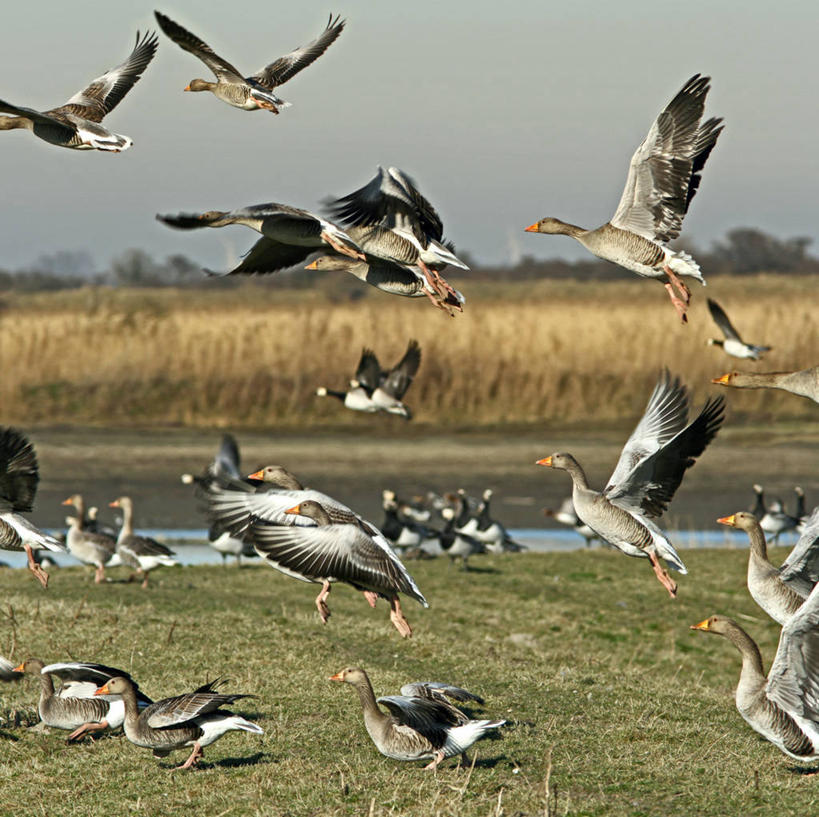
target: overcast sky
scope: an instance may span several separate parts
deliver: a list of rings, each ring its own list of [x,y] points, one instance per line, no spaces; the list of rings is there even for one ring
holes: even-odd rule
[[[56,250],[89,250],[100,268],[127,248],[141,247],[159,259],[180,252],[211,268],[222,269],[253,244],[254,236],[242,227],[186,233],[170,230],[154,220],[155,213],[230,208],[273,200],[312,209],[328,194],[342,195],[367,181],[378,164],[399,166],[413,176],[441,213],[448,238],[483,262],[507,261],[522,253],[543,257],[579,257],[570,239],[524,234],[523,227],[548,214],[591,228],[609,219],[619,199],[630,157],[656,115],[690,76],[698,71],[714,77],[705,114],[723,116],[727,126],[706,168],[702,186],[684,226],[686,236],[704,247],[735,226],[755,226],[782,237],[817,234],[819,27],[815,0],[723,0],[580,2],[449,0],[304,2],[173,0],[158,6],[247,74],[320,34],[331,10],[347,18],[347,28],[325,55],[279,90],[294,105],[278,115],[234,109],[207,95],[181,92],[192,77],[213,78],[204,66],[161,34],[158,54],[137,85],[104,123],[112,130],[132,137],[135,145],[123,154],[62,150],[21,131],[0,132],[1,223],[0,268],[15,269]],[[4,7],[1,99],[44,110],[61,103],[130,53],[136,29],[156,28],[151,5],[49,2],[17,3]]]

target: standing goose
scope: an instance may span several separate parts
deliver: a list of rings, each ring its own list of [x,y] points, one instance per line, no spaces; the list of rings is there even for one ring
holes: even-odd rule
[[[709,399],[695,420],[687,424],[689,405],[687,389],[666,370],[655,387],[642,418],[624,447],[606,488],[601,493],[589,488],[583,469],[569,453],[557,453],[540,460],[536,464],[568,471],[573,483],[572,498],[577,515],[601,538],[628,555],[648,558],[658,579],[674,598],[677,586],[659,564],[659,556],[682,574],[687,572],[672,544],[652,519],[662,515],[679,487],[685,472],[703,452],[719,430],[724,418],[724,401],[720,398]]]
[[[157,35],[150,32],[141,37],[137,31],[135,47],[126,61],[95,79],[83,90],[77,93],[63,105],[43,112],[16,106],[0,99],[0,112],[16,115],[0,117],[0,130],[25,129],[32,131],[34,135],[54,145],[75,149],[120,152],[132,146],[133,140],[126,136],[113,133],[101,125],[103,118],[112,111],[139,79],[154,56],[157,46]]]
[[[226,211],[209,211],[200,214],[156,215],[157,220],[173,228],[189,230],[209,227],[218,228],[234,224],[244,225],[262,234],[237,267],[226,273],[214,273],[207,271],[210,275],[222,276],[240,274],[271,273],[300,263],[316,250],[329,247],[344,255],[363,260],[365,256],[356,243],[339,227],[308,211],[282,204],[267,203]]]
[[[401,687],[401,695],[376,698],[367,673],[361,668],[347,668],[332,676],[329,680],[348,683],[357,691],[362,706],[366,730],[380,753],[392,759],[407,761],[431,759],[425,770],[434,770],[445,758],[464,753],[484,734],[503,725],[505,720],[473,720],[446,699],[483,703],[482,699],[460,688],[438,683],[415,683]],[[386,707],[388,713],[379,708],[379,703]]]
[[[796,395],[805,397],[819,403],[819,366],[794,372],[750,373],[733,372],[724,374],[717,378],[712,379],[712,383],[730,387],[751,389],[764,388],[780,389]]]
[[[278,97],[273,90],[286,82],[321,56],[343,31],[345,21],[331,15],[325,29],[318,38],[276,60],[251,76],[244,77],[238,69],[215,53],[205,42],[160,12],[155,11],[155,17],[162,31],[181,48],[197,57],[213,72],[218,81],[212,82],[199,78],[191,80],[184,90],[192,92],[209,91],[220,100],[230,105],[247,111],[266,110],[278,115],[280,107],[288,107],[292,104]]]
[[[0,548],[7,550],[24,550],[27,555],[29,569],[45,588],[48,583],[48,575],[37,562],[32,549],[45,549],[53,551],[65,551],[63,545],[53,537],[41,531],[20,514],[32,510],[39,480],[39,470],[34,447],[24,435],[15,429],[0,427]]]
[[[745,343],[736,330],[725,312],[715,300],[708,298],[707,302],[710,313],[714,321],[724,336],[724,340],[710,338],[707,345],[716,345],[722,347],[726,354],[739,358],[746,358],[758,361],[765,352],[770,351],[772,347],[754,345]]]
[[[720,635],[731,641],[742,654],[742,668],[735,696],[737,710],[751,727],[790,757],[806,763],[819,760],[819,590],[815,589],[800,610],[783,625],[776,655],[766,680],[760,651],[752,638],[732,619],[714,615],[690,628]]]
[[[438,535],[441,548],[450,558],[450,563],[454,564],[455,560],[460,558],[463,571],[468,569],[468,558],[473,555],[486,553],[486,545],[472,534],[465,532],[457,527],[457,511],[449,506],[442,509],[441,514],[445,521],[445,525]]]
[[[82,495],[76,493],[61,503],[64,505],[73,505],[77,512],[76,517],[68,517],[71,520],[66,539],[66,543],[70,554],[83,563],[95,566],[95,583],[102,583],[105,578],[104,571],[105,565],[110,562],[116,551],[116,540],[104,534],[91,532],[84,528],[84,520],[85,508]]]
[[[667,244],[679,235],[683,219],[700,184],[702,170],[722,130],[721,118],[713,118],[701,123],[707,94],[710,88],[710,78],[696,74],[688,81],[658,117],[632,158],[624,191],[616,212],[609,222],[596,229],[589,230],[549,217],[530,225],[525,231],[571,236],[595,255],[646,277],[662,280],[681,321],[685,322],[691,292],[680,277],[691,277],[705,284],[697,262],[686,252],[670,250]]]
[[[759,484],[752,485],[755,497],[754,505],[751,507],[750,511],[758,521],[762,519],[767,511],[765,503],[763,486]]]
[[[385,514],[380,530],[395,548],[400,548],[403,554],[408,548],[422,548],[424,544],[431,544],[438,541],[439,534],[421,523],[411,519],[403,518],[399,515],[399,506],[395,499],[384,497],[382,505]]]
[[[220,707],[251,696],[243,694],[225,694],[214,692],[217,681],[201,687],[194,692],[158,701],[140,711],[137,691],[129,677],[114,677],[96,690],[95,695],[120,695],[124,703],[124,732],[129,741],[139,746],[152,749],[154,757],[165,757],[176,749],[192,746],[191,756],[178,768],[186,769],[196,764],[203,754],[203,748],[216,741],[228,731],[240,730],[263,735],[263,728]]]
[[[116,551],[124,564],[130,567],[143,576],[142,589],[147,588],[150,571],[160,566],[174,566],[179,564],[173,557],[175,553],[150,537],[135,535],[133,527],[133,500],[129,497],[123,496],[109,503],[109,507],[120,508],[123,513],[123,522],[116,543]]]

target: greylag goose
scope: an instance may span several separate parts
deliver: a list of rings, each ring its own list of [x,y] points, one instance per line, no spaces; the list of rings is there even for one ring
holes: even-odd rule
[[[216,97],[227,104],[248,111],[265,110],[278,114],[281,107],[289,107],[291,103],[282,100],[273,91],[318,59],[338,37],[344,28],[345,21],[331,15],[327,26],[318,38],[274,61],[253,75],[246,77],[230,63],[219,56],[202,40],[160,12],[155,11],[155,17],[162,31],[176,44],[202,61],[216,75],[217,81],[212,82],[199,78],[192,80],[183,90],[193,92],[210,91]]]
[[[765,352],[770,351],[772,347],[749,344],[744,342],[724,311],[715,300],[708,298],[707,303],[709,311],[714,321],[723,334],[725,339],[708,338],[707,345],[716,345],[721,347],[729,356],[758,360]]]
[[[697,262],[687,252],[670,250],[668,243],[679,235],[683,219],[700,184],[702,170],[722,130],[721,118],[713,118],[701,123],[707,94],[710,88],[710,78],[695,74],[682,88],[658,117],[632,158],[624,191],[616,212],[609,222],[598,228],[589,230],[549,217],[530,225],[525,231],[571,236],[595,255],[646,277],[662,280],[681,321],[685,322],[691,292],[681,278],[690,277],[705,283]]]
[[[453,313],[446,305],[458,296],[438,272],[448,265],[468,269],[467,265],[457,258],[450,243],[444,241],[442,221],[436,210],[407,175],[397,168],[391,166],[386,173],[380,165],[374,178],[363,187],[327,204],[329,211],[350,229],[360,228],[361,232],[356,239],[365,251],[383,259],[402,264],[412,264],[421,270],[427,285],[424,290],[436,306]]]
[[[357,690],[363,711],[365,728],[379,752],[392,759],[407,761],[432,759],[424,770],[434,770],[445,758],[465,753],[474,743],[489,731],[501,727],[506,720],[473,720],[446,699],[483,703],[482,699],[460,688],[438,683],[416,683],[401,687],[401,695],[376,698],[367,673],[361,668],[347,668],[331,676],[329,680],[348,683]],[[379,708],[379,703],[386,707],[388,713]]]
[[[365,257],[364,253],[350,236],[334,224],[308,211],[282,204],[267,203],[226,211],[210,211],[199,214],[156,215],[157,219],[170,227],[187,230],[209,227],[218,228],[234,224],[244,225],[262,234],[237,267],[226,273],[205,272],[214,276],[223,276],[239,274],[271,273],[304,261],[311,253],[328,246],[340,253],[362,261]]]
[[[573,528],[575,532],[582,536],[585,540],[588,547],[593,541],[598,538],[596,533],[587,525],[580,520],[574,508],[572,497],[568,496],[563,501],[557,510],[551,509],[543,509],[544,516],[550,517],[560,524]]]
[[[796,395],[805,397],[819,403],[819,366],[808,369],[792,372],[754,373],[733,372],[724,374],[717,378],[712,379],[712,383],[730,387],[751,389],[764,388],[780,389]]]
[[[720,635],[731,641],[742,654],[742,668],[735,695],[737,709],[745,721],[756,731],[790,757],[803,762],[811,762],[819,759],[819,636],[819,590],[814,590],[798,612],[783,626],[776,655],[766,680],[760,651],[752,638],[732,619],[714,615],[690,628]]]
[[[140,711],[137,692],[132,681],[127,677],[114,677],[98,688],[94,695],[120,695],[124,703],[124,732],[129,741],[140,747],[152,749],[154,757],[164,757],[178,749],[192,747],[191,756],[178,768],[187,769],[196,764],[203,754],[203,748],[213,743],[228,731],[240,730],[263,735],[263,728],[220,707],[251,696],[244,694],[223,694],[214,691],[217,681],[199,688],[193,692],[155,702]]]
[[[125,714],[122,699],[115,695],[108,698],[95,697],[96,688],[111,677],[125,673],[103,665],[87,663],[57,663],[46,666],[39,658],[28,658],[14,670],[39,677],[41,690],[38,711],[42,723],[49,727],[65,730],[72,730],[67,740],[73,740],[85,733],[109,728],[114,729],[123,724]],[[145,707],[151,700],[143,695],[134,683],[138,704]],[[61,678],[61,686],[55,691],[51,674]]]
[[[14,428],[0,428],[0,548],[7,550],[24,550],[27,555],[29,569],[45,588],[48,583],[48,575],[34,558],[33,549],[45,549],[53,551],[65,551],[63,545],[53,537],[41,531],[20,514],[32,510],[39,480],[39,470],[34,447],[24,435]]]
[[[110,507],[121,509],[123,514],[123,523],[116,541],[116,551],[124,564],[135,570],[143,577],[142,588],[148,587],[149,572],[161,566],[174,566],[179,564],[173,557],[175,554],[170,549],[149,537],[135,535],[133,525],[133,500],[129,497],[123,496],[109,503]]]
[[[66,544],[71,555],[82,563],[95,566],[95,583],[103,582],[105,578],[104,569],[116,552],[116,540],[106,535],[85,530],[83,524],[85,509],[82,495],[75,494],[62,502],[63,505],[73,505],[77,512],[77,517],[68,517],[71,521],[66,538]]]
[[[657,578],[673,598],[676,594],[676,585],[659,563],[659,556],[680,573],[687,573],[682,561],[666,536],[651,519],[662,515],[679,487],[685,472],[703,452],[719,430],[724,418],[724,402],[720,397],[709,399],[695,420],[688,424],[689,401],[686,387],[666,370],[655,387],[642,418],[624,447],[606,488],[601,493],[589,488],[584,471],[571,454],[557,453],[540,460],[536,464],[568,471],[573,483],[573,503],[579,518],[602,538],[628,555],[649,558]]]
[[[157,48],[157,38],[155,33],[146,33],[142,38],[137,31],[135,47],[126,61],[95,79],[84,89],[76,94],[63,105],[42,112],[19,106],[0,100],[0,112],[15,115],[0,117],[0,130],[25,129],[32,131],[34,135],[54,145],[74,149],[119,152],[130,148],[134,141],[129,137],[113,133],[101,125],[103,118],[112,111],[139,79],[154,56]]]

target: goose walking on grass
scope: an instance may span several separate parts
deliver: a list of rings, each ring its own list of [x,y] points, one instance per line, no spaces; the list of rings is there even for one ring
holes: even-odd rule
[[[54,145],[72,149],[120,152],[129,148],[134,143],[130,137],[116,134],[103,127],[101,123],[104,117],[113,110],[140,78],[155,54],[157,47],[157,36],[153,33],[147,33],[141,37],[137,31],[135,47],[126,61],[93,80],[87,87],[73,96],[63,105],[42,112],[29,108],[16,106],[0,99],[0,112],[15,116],[0,116],[0,130],[26,129],[32,131],[34,135]]]
[[[81,494],[75,494],[63,501],[62,505],[72,505],[76,510],[76,516],[69,517],[70,521],[66,541],[68,549],[72,556],[83,563],[95,566],[95,583],[102,583],[105,579],[105,567],[114,557],[116,549],[116,539],[101,533],[96,533],[86,530],[84,526],[85,507],[83,498]]]
[[[815,588],[797,613],[792,616],[782,628],[776,655],[766,679],[761,655],[756,643],[734,620],[714,615],[690,628],[720,635],[730,640],[742,655],[742,667],[735,695],[737,709],[745,721],[757,732],[790,757],[805,763],[819,761],[819,588]]]
[[[64,546],[53,537],[41,531],[20,514],[31,512],[39,481],[39,470],[34,447],[24,435],[15,429],[0,427],[0,548],[13,551],[24,550],[27,556],[29,569],[45,588],[48,583],[48,575],[35,559],[34,550],[66,551]]]
[[[117,728],[122,725],[125,717],[125,710],[122,698],[115,694],[104,697],[95,697],[97,688],[111,678],[122,675],[127,677],[133,686],[138,706],[143,708],[151,703],[128,674],[120,670],[95,663],[79,662],[67,662],[45,665],[39,658],[28,658],[14,670],[29,674],[39,678],[41,692],[38,707],[41,722],[49,727],[72,731],[67,740],[74,740],[90,732]],[[61,686],[55,690],[51,675],[61,678]]]
[[[123,513],[123,523],[116,542],[116,551],[124,564],[130,567],[143,577],[142,588],[148,588],[149,572],[161,566],[175,566],[179,564],[174,558],[174,552],[160,543],[149,537],[136,535],[133,526],[133,500],[129,497],[123,496],[109,503],[109,507],[120,508]]]
[[[770,351],[772,347],[749,344],[744,342],[721,306],[715,300],[708,298],[707,302],[709,311],[714,321],[723,334],[725,339],[709,339],[707,344],[719,346],[730,356],[755,360],[759,360],[765,352]]]
[[[485,734],[504,725],[506,720],[473,720],[447,699],[484,704],[482,699],[460,688],[440,683],[416,683],[403,686],[400,695],[376,698],[368,674],[361,668],[347,668],[331,676],[329,680],[348,683],[356,689],[362,706],[366,730],[379,752],[390,758],[403,761],[431,760],[424,770],[435,770],[444,759],[459,754],[465,756],[466,751]],[[378,704],[389,710],[384,712]]]
[[[203,748],[213,743],[229,731],[240,730],[263,735],[263,729],[250,721],[220,708],[243,698],[254,697],[246,694],[223,694],[215,691],[218,680],[199,688],[193,692],[155,702],[140,711],[139,703],[134,683],[127,677],[115,677],[96,689],[95,695],[120,695],[124,704],[124,731],[128,740],[138,746],[152,749],[154,757],[164,757],[176,750],[192,746],[191,756],[178,768],[187,769],[196,764],[203,755]]]
[[[754,373],[730,372],[713,379],[712,383],[724,386],[743,389],[757,389],[762,388],[779,389],[789,392],[798,396],[802,396],[819,403],[819,366],[808,369],[790,372]]]
[[[684,217],[700,184],[702,170],[722,130],[721,119],[713,118],[701,123],[707,94],[710,88],[710,78],[697,74],[690,78],[658,117],[632,158],[624,191],[616,212],[609,222],[596,229],[589,230],[549,217],[530,225],[525,231],[571,236],[595,255],[646,277],[662,280],[682,323],[687,321],[686,313],[690,299],[690,290],[681,278],[689,277],[705,284],[699,265],[687,252],[672,250],[667,244],[679,235]]]
[[[338,37],[344,28],[345,21],[331,15],[326,27],[318,38],[274,61],[253,75],[246,77],[236,68],[217,54],[202,40],[162,13],[155,11],[155,17],[162,31],[176,44],[202,61],[216,76],[217,81],[213,82],[198,78],[192,80],[183,90],[193,92],[210,91],[214,96],[230,105],[248,111],[265,110],[278,114],[281,107],[289,107],[291,103],[282,100],[273,91],[319,58]]]
[[[570,453],[557,453],[540,460],[536,464],[568,471],[573,483],[572,497],[577,516],[600,537],[627,555],[648,558],[657,577],[672,597],[676,596],[677,585],[659,563],[660,556],[672,568],[684,574],[687,570],[668,538],[652,520],[664,513],[680,484],[686,471],[702,453],[717,433],[724,419],[724,402],[721,397],[709,399],[695,420],[688,424],[689,403],[687,390],[680,380],[664,371],[651,396],[643,416],[625,446],[605,489],[601,493],[590,488],[584,470]]]

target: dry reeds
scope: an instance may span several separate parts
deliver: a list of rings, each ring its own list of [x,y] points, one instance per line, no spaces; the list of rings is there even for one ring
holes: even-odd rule
[[[660,368],[668,365],[702,396],[712,377],[736,368],[764,371],[804,368],[819,362],[819,333],[815,319],[815,294],[808,278],[757,277],[752,279],[717,279],[704,293],[697,289],[688,327],[679,325],[661,287],[650,282],[602,283],[551,282],[469,290],[465,313],[451,320],[423,299],[412,301],[374,293],[356,302],[330,303],[318,293],[257,286],[227,292],[170,290],[87,290],[31,296],[8,296],[0,324],[0,399],[4,423],[175,424],[243,427],[358,423],[361,418],[343,410],[337,401],[315,397],[315,387],[344,388],[364,344],[375,348],[383,365],[398,361],[410,336],[418,339],[424,352],[421,368],[407,399],[420,423],[471,426],[503,424],[611,422],[640,412]],[[717,334],[705,308],[705,292],[721,301],[746,340],[775,347],[763,363],[734,361],[705,341]],[[766,391],[730,392],[734,411],[761,421],[773,415],[798,419],[816,414],[810,402]]]

